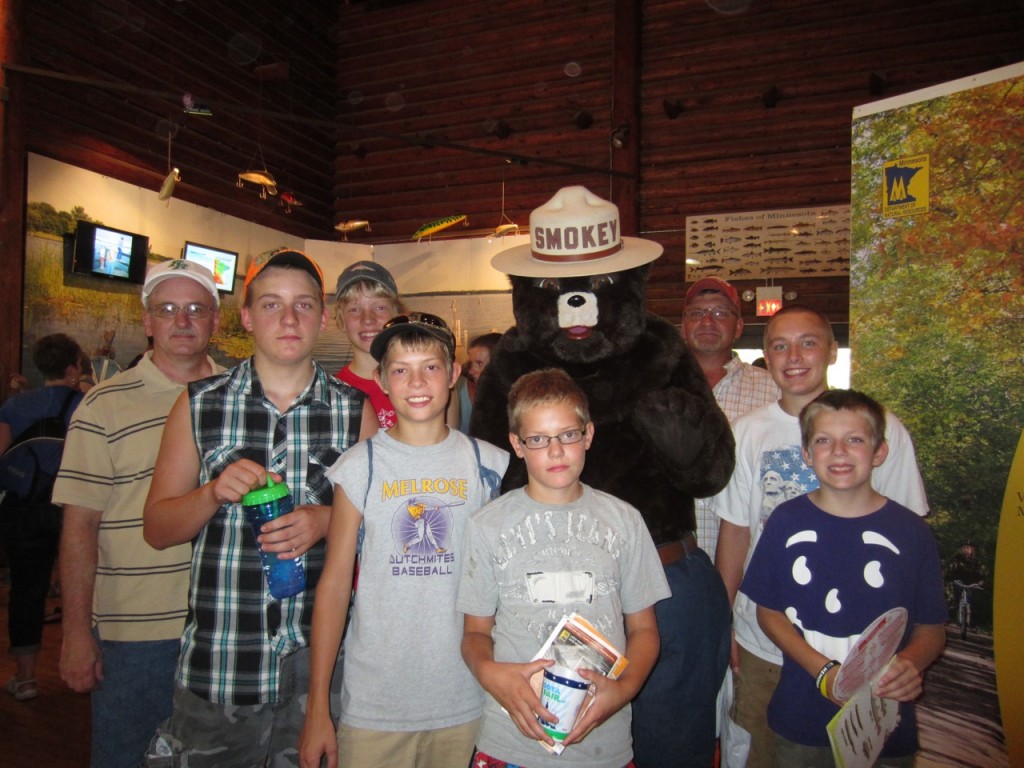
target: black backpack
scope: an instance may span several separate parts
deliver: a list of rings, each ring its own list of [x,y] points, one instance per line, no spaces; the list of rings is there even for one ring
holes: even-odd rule
[[[42,418],[25,429],[0,457],[0,488],[6,491],[4,506],[13,503],[22,506],[50,503],[55,478],[60,466],[67,428],[67,414],[75,397],[81,394],[72,389],[67,395],[58,415]]]

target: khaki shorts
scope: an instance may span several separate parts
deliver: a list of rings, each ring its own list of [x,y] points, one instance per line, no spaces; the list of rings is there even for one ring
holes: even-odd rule
[[[778,766],[800,766],[804,768],[835,768],[835,763],[831,747],[815,747],[800,745],[777,735],[777,752]],[[900,757],[881,757],[873,764],[873,768],[914,768],[915,755]]]
[[[355,728],[344,724],[339,725],[337,737],[339,751],[337,763],[345,768],[379,768],[384,765],[393,768],[465,768],[469,765],[480,723],[478,719],[466,724],[433,730],[405,732],[379,731]]]
[[[740,646],[739,651],[740,671],[734,675],[734,697],[731,718],[752,736],[746,768],[776,768],[776,736],[767,723],[768,705],[779,680],[782,667],[756,656]]]

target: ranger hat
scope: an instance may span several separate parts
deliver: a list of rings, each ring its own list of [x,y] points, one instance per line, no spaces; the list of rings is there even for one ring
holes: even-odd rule
[[[618,209],[616,205],[597,196],[581,185],[561,188],[547,203],[532,212],[530,218],[530,243],[501,251],[492,258],[491,264],[496,270],[512,275],[534,277],[573,277],[616,272],[647,264],[660,256],[663,251],[662,245],[650,240],[622,236]]]

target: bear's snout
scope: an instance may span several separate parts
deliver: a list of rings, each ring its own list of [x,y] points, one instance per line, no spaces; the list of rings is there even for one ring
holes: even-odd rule
[[[558,300],[558,324],[561,329],[576,328],[592,328],[596,326],[598,321],[598,301],[595,294],[585,291],[573,291],[562,294]]]

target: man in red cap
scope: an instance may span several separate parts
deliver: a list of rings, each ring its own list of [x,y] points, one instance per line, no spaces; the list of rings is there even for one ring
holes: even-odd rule
[[[738,292],[730,283],[718,277],[705,277],[694,282],[687,291],[681,323],[681,336],[702,369],[718,404],[731,424],[740,416],[761,406],[778,400],[781,392],[767,371],[743,362],[731,348],[744,329]],[[714,562],[716,553],[720,519],[711,506],[709,499],[695,499],[697,540]],[[727,675],[722,691],[731,692],[733,681]],[[723,735],[722,753],[728,748],[728,739]]]
[[[707,277],[696,281],[687,291],[681,325],[682,337],[704,372],[718,404],[731,423],[742,414],[779,399],[780,391],[767,371],[742,362],[732,350],[732,345],[742,334],[743,324],[738,293],[731,284],[717,277]],[[702,548],[714,559],[719,525],[718,518],[702,498],[697,503],[697,538]]]

